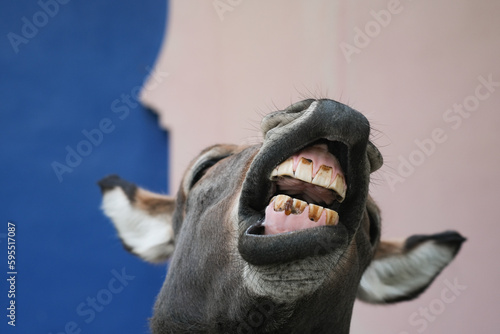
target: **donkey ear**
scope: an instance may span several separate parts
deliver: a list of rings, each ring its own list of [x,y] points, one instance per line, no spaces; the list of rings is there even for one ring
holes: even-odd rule
[[[126,250],[151,263],[157,263],[166,261],[174,250],[174,235],[172,225],[172,216],[175,206],[175,200],[171,197],[152,193],[122,179],[116,175],[106,177],[98,182],[103,196],[102,208],[106,216],[111,219]]]
[[[376,252],[374,259],[363,274],[357,294],[358,299],[371,303],[390,303],[414,299],[424,291],[436,277],[453,259],[466,239],[456,232],[449,231],[444,233],[429,235],[414,235],[401,242],[387,242],[381,241]]]

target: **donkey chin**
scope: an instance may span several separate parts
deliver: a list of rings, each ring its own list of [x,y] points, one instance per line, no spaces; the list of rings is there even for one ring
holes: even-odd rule
[[[262,120],[263,144],[252,146],[218,145],[207,148],[191,163],[185,174],[176,198],[152,193],[114,175],[108,176],[99,182],[103,195],[103,211],[111,218],[126,249],[144,260],[155,263],[170,260],[168,274],[156,301],[151,327],[153,333],[348,333],[355,298],[371,303],[386,304],[412,299],[421,294],[453,259],[465,240],[458,232],[450,231],[428,235],[415,235],[403,240],[380,241],[381,221],[379,208],[368,194],[370,175],[383,165],[381,154],[369,140],[370,124],[362,114],[339,102],[325,99],[315,100],[309,99],[294,104],[284,110],[269,114]]]

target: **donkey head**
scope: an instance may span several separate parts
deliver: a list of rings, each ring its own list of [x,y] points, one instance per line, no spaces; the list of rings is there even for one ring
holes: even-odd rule
[[[414,236],[399,242],[380,242],[380,210],[368,194],[370,174],[382,166],[382,158],[376,147],[369,141],[370,124],[362,114],[341,103],[326,99],[303,101],[269,115],[262,120],[263,144],[246,147],[219,145],[206,149],[193,161],[185,174],[176,199],[151,193],[115,176],[108,177],[100,181],[104,212],[113,220],[125,248],[149,262],[159,262],[172,258],[168,274],[157,300],[151,326],[154,333],[251,333],[348,333],[353,304],[356,298],[373,303],[387,303],[412,299],[419,295],[454,257],[465,239],[455,232]]]

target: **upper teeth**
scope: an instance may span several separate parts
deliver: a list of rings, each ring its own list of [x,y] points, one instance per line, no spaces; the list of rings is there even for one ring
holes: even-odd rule
[[[338,172],[334,175],[333,167],[322,165],[314,176],[313,174],[313,163],[311,160],[301,157],[294,171],[294,165],[293,158],[290,158],[282,163],[274,169],[271,175],[271,179],[281,176],[287,176],[298,179],[302,181],[335,191],[338,195],[338,201],[341,202],[345,199],[346,193],[346,184],[343,176]]]

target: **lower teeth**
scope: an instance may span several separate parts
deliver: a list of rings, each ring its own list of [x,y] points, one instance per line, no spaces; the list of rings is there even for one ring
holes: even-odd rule
[[[316,222],[320,219],[324,212],[326,219],[326,225],[335,225],[338,221],[338,214],[336,211],[325,208],[318,205],[313,204],[309,204],[304,201],[296,199],[286,195],[277,195],[270,200],[271,204],[274,200],[274,211],[279,212],[284,211],[287,216],[291,214],[298,215],[302,214],[308,206],[309,210],[309,219],[310,219]]]

